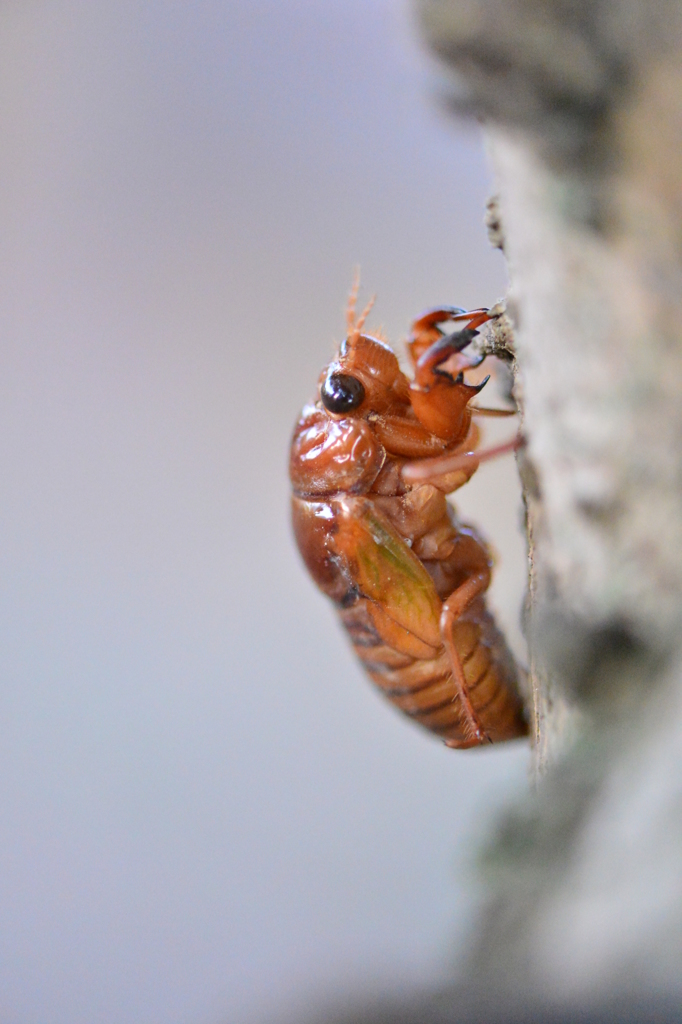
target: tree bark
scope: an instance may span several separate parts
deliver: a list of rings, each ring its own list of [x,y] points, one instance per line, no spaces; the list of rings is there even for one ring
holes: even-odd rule
[[[527,804],[510,812],[485,860],[491,901],[469,968],[482,985],[539,999],[600,1000],[614,993],[652,993],[682,1001],[682,5],[672,0],[418,0],[428,42],[455,76],[448,87],[448,103],[480,118],[485,126],[500,197],[487,217],[496,242],[504,247],[511,279],[508,307],[517,359],[517,392],[526,444],[519,461],[528,515],[530,583],[527,619],[537,791]]]

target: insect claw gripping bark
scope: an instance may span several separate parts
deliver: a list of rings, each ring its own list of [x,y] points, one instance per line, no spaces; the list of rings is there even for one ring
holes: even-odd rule
[[[304,408],[293,434],[290,463],[293,527],[301,555],[318,586],[330,597],[370,678],[392,703],[452,747],[467,748],[527,735],[513,658],[484,601],[493,566],[487,548],[474,529],[461,523],[444,497],[467,482],[482,461],[519,447],[519,439],[486,451],[477,451],[478,432],[471,415],[510,415],[510,411],[481,409],[468,405],[485,384],[468,385],[464,374],[483,360],[465,352],[480,326],[492,318],[487,310],[443,306],[426,312],[414,322],[407,347],[415,374],[412,381],[401,372],[396,355],[382,339],[362,333],[374,299],[358,318],[355,311],[359,282],[356,275],[347,308],[348,333],[331,365],[321,375],[316,402]],[[441,324],[464,323],[463,328],[446,335]]]

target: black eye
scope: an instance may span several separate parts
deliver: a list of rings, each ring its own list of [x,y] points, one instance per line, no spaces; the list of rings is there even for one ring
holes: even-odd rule
[[[336,372],[328,374],[321,388],[321,396],[323,404],[328,411],[339,414],[350,411],[359,407],[365,396],[365,389],[361,381],[350,375]]]

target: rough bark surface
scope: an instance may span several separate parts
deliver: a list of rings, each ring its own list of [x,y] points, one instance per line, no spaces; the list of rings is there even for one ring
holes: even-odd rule
[[[488,226],[509,261],[511,288],[508,304],[517,355],[517,387],[527,445],[519,462],[529,511],[530,595],[527,627],[531,658],[537,793],[510,815],[486,859],[491,904],[470,965],[482,984],[543,999],[598,1000],[617,992],[647,992],[682,1001],[682,4],[671,0],[419,0],[422,23],[431,46],[455,73],[449,102],[483,119],[498,183],[499,204],[489,209]]]

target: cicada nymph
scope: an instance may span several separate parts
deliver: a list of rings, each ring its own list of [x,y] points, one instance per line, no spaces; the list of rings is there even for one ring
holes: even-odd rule
[[[415,375],[411,381],[401,370],[395,354],[383,339],[362,332],[370,306],[357,319],[355,314],[356,284],[348,305],[348,332],[333,362],[321,374],[316,401],[305,407],[294,431],[290,457],[294,531],[301,554],[314,581],[335,604],[357,654],[373,682],[392,703],[423,726],[441,736],[449,747],[464,748],[512,739],[527,734],[514,659],[484,602],[493,567],[490,553],[474,529],[461,523],[445,497],[467,482],[485,456],[512,446],[477,455],[478,432],[472,418],[479,411],[470,404],[485,383],[468,384],[464,373],[482,360],[466,353],[480,326],[490,319],[488,311],[439,306],[415,320],[407,347]],[[449,334],[441,326],[449,323],[456,329]]]

